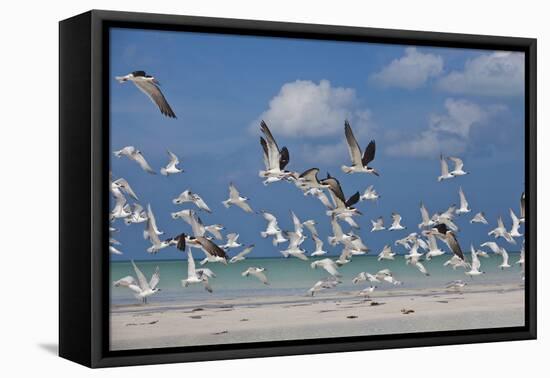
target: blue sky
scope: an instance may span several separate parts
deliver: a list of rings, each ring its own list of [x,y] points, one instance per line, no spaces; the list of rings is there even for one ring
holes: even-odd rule
[[[172,220],[170,213],[193,205],[177,206],[171,200],[186,189],[199,193],[214,212],[200,214],[205,224],[222,223],[231,232],[238,232],[243,243],[256,245],[253,256],[282,256],[270,241],[258,236],[266,224],[261,216],[246,214],[238,208],[225,209],[220,202],[228,197],[228,183],[233,181],[255,210],[268,210],[276,215],[283,230],[291,228],[290,209],[303,220],[316,218],[323,241],[331,233],[329,219],[320,203],[287,183],[276,183],[265,187],[258,176],[263,163],[259,138],[259,119],[265,119],[281,147],[287,145],[291,158],[288,169],[301,172],[314,166],[339,178],[347,196],[372,184],[382,196],[378,203],[364,202],[357,205],[364,214],[360,219],[360,235],[375,254],[385,245],[418,229],[420,200],[424,202],[432,214],[458,202],[458,187],[462,186],[473,210],[471,214],[459,218],[459,239],[464,248],[488,240],[489,226],[468,224],[471,215],[483,210],[492,226],[500,214],[510,226],[509,207],[518,212],[519,198],[524,186],[524,59],[522,54],[490,51],[256,37],[123,29],[111,29],[111,151],[132,145],[140,149],[157,173],[167,162],[166,148],[179,155],[185,173],[174,176],[149,175],[128,159],[111,158],[113,176],[127,178],[143,205],[151,204],[159,226],[169,237],[191,229],[182,220]],[[344,118],[349,119],[361,147],[376,138],[378,155],[373,163],[382,176],[346,175],[339,168],[349,160],[344,140]],[[150,244],[141,237],[144,224],[126,226],[120,219],[115,226],[122,231],[115,235],[124,254],[112,260],[179,258],[183,256],[174,248],[165,249],[152,257],[145,252]],[[163,117],[155,106],[130,83],[118,84],[113,77],[142,69],[160,80],[162,90],[178,117],[174,120]],[[462,157],[470,175],[438,183],[440,153]],[[389,224],[392,211],[401,212],[406,231],[370,233],[370,220],[382,215]],[[325,244],[331,254],[338,254],[341,250]],[[310,240],[302,245],[309,252],[314,248]]]

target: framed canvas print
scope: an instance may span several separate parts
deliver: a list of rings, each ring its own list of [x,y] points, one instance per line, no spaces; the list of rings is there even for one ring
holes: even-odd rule
[[[92,11],[60,22],[60,355],[90,367],[97,367],[528,339],[536,338],[536,41],[532,39],[101,11]]]

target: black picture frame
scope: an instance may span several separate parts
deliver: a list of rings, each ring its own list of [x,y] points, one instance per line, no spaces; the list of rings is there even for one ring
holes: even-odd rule
[[[59,286],[59,356],[90,367],[150,364],[334,352],[534,339],[537,333],[536,300],[536,100],[536,39],[352,27],[151,14],[94,10],[59,22],[59,90],[60,163]],[[378,43],[520,51],[525,53],[525,144],[526,236],[525,327],[423,333],[255,343],[123,351],[109,351],[109,284],[106,249],[108,244],[108,212],[109,200],[107,187],[109,167],[109,100],[108,29],[115,26],[131,28],[313,39],[374,42]]]

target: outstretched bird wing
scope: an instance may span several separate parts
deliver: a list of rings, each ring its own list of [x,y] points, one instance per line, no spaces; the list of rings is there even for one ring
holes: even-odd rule
[[[152,174],[156,174],[156,173],[151,167],[144,157],[141,152],[138,151],[131,155],[131,158],[139,164],[142,169],[148,173]]]
[[[196,276],[195,264],[194,259],[190,248],[187,250],[188,264],[188,278]]]
[[[204,237],[197,237],[196,239],[200,244],[205,251],[211,255],[220,257],[227,258],[227,255],[225,251],[213,242],[210,240]]]
[[[251,244],[253,245],[251,245],[247,247],[242,251],[235,256],[237,258],[241,258],[249,254],[253,249],[255,245]]]
[[[279,166],[280,170],[284,170],[284,168],[288,165],[290,158],[289,152],[287,147],[286,146],[281,149],[280,153]]]
[[[360,194],[361,193],[357,192],[349,198],[345,203],[346,208],[348,208],[352,206],[358,202],[360,198]]]
[[[269,162],[269,156],[267,144],[266,140],[262,137],[260,137],[260,145],[262,146],[263,154],[263,159],[266,170],[269,170],[270,169]]]
[[[346,202],[345,197],[339,182],[336,178],[330,177],[322,181],[323,183],[328,185],[329,187],[330,193],[336,207],[344,207]]]
[[[427,223],[430,221],[430,217],[427,209],[423,203],[421,203],[420,212],[421,212],[421,216],[423,223]]]
[[[443,155],[440,155],[441,172],[441,176],[444,177],[449,175],[447,174],[449,174],[447,161],[444,159]]]
[[[177,246],[176,244],[177,249],[182,250],[180,251],[185,251],[186,245],[186,235],[183,233],[177,237]]]
[[[455,165],[454,169],[455,171],[459,171],[463,169],[463,162],[460,158],[454,157],[449,157],[449,158]]]
[[[345,134],[347,142],[349,154],[353,165],[360,166],[362,165],[362,161],[361,150],[359,145],[354,135],[350,125],[346,119],[345,124]]]
[[[179,158],[173,153],[169,150],[167,150],[170,160],[166,168],[176,167],[176,166],[179,162]]]
[[[463,209],[467,209],[468,207],[468,202],[463,191],[461,187],[460,187],[459,191],[460,203],[460,208]]]
[[[523,192],[520,199],[520,218],[525,218],[525,192]]]
[[[267,148],[267,153],[269,165],[269,169],[280,169],[281,157],[280,151],[276,142],[276,141],[268,127],[266,123],[262,119],[260,126],[262,133],[264,134]]]
[[[233,183],[230,183],[229,188],[229,195],[231,200],[238,200],[238,199],[240,196],[240,194],[237,188],[235,187]]]
[[[161,91],[157,84],[155,84],[152,80],[144,79],[133,80],[133,82],[136,86],[139,89],[150,98],[152,102],[156,104],[163,115],[172,118],[177,118],[175,114]]]
[[[371,140],[366,148],[363,156],[362,161],[363,166],[367,166],[370,162],[374,160],[375,156],[376,145],[374,140]]]
[[[156,288],[160,281],[160,270],[158,266],[157,266],[153,275],[152,276],[150,282],[149,280],[149,285],[152,290],[153,290]]]
[[[136,265],[132,259],[131,262],[135,271],[136,275],[138,279],[139,286],[143,292],[144,291],[150,289],[149,283],[148,283],[146,278],[139,268]]]
[[[453,253],[457,256],[465,262],[465,258],[457,239],[456,238],[455,234],[451,232],[448,232],[446,236],[446,240]]]

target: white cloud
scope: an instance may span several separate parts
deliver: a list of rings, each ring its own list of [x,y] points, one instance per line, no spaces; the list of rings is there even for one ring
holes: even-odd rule
[[[448,154],[460,154],[466,150],[470,136],[472,128],[486,124],[492,117],[505,110],[505,107],[498,105],[489,106],[485,109],[474,103],[464,100],[459,100],[450,98],[445,101],[446,112],[442,114],[433,114],[429,116],[429,121],[428,128],[420,132],[417,136],[390,146],[386,151],[389,155],[396,156],[421,157],[433,157],[437,156],[441,153]]]
[[[445,102],[445,106],[447,113],[441,115],[437,114],[431,114],[429,122],[429,128],[437,132],[442,132],[455,135],[464,138],[468,138],[472,126],[485,121],[489,114],[478,105],[468,101],[464,100],[447,99]]]
[[[386,151],[388,155],[402,157],[415,157],[430,158],[438,156],[441,153],[450,154],[458,154],[464,151],[466,147],[466,141],[463,139],[450,136],[444,136],[430,128],[421,132],[419,136],[406,141],[400,142],[389,147]]]
[[[385,67],[379,72],[371,75],[371,80],[385,87],[397,87],[409,89],[413,89],[421,87],[431,78],[439,76],[443,70],[443,60],[441,56],[427,53],[425,54],[420,52],[414,47],[405,48],[405,55],[398,59],[393,60],[389,65]]]
[[[453,71],[439,80],[436,86],[441,90],[453,93],[492,96],[512,96],[524,94],[524,54],[520,53],[504,52],[496,52],[494,53],[481,55],[466,62],[463,71]]]
[[[268,109],[261,114],[251,125],[251,130],[257,133],[259,121],[263,119],[277,136],[296,137],[320,137],[342,133],[344,120],[348,119],[358,128],[366,128],[370,117],[370,111],[358,108],[355,90],[351,88],[333,87],[328,80],[322,80],[317,84],[311,81],[298,80],[283,85],[277,95],[270,100]]]

